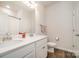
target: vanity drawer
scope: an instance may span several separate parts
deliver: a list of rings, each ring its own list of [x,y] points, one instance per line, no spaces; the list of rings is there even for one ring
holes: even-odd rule
[[[30,45],[25,46],[17,49],[4,56],[1,58],[23,58],[24,56],[29,54],[30,52],[35,50],[35,46],[34,48],[35,45],[34,44],[30,44]]]
[[[42,39],[36,42],[36,46],[38,46],[42,45],[46,43],[47,45],[47,38],[43,38],[45,39]]]

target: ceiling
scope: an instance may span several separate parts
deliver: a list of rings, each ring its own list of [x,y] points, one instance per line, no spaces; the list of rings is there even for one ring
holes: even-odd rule
[[[56,3],[58,1],[38,1],[36,2],[47,7],[51,5],[52,4]]]
[[[18,1],[0,1],[0,7],[2,7],[6,8],[7,4],[8,5],[11,7],[9,8],[16,12],[17,11],[21,9],[25,9],[29,11],[31,11],[31,9],[30,9],[24,4],[22,3],[24,2]]]
[[[24,5],[22,1],[0,1],[0,7],[4,7],[7,8],[4,6],[8,5],[12,8],[9,8],[13,10],[13,11],[17,11],[21,9],[26,9],[30,11],[31,11],[25,4]],[[57,2],[53,1],[35,1],[35,2],[45,6],[48,6]]]

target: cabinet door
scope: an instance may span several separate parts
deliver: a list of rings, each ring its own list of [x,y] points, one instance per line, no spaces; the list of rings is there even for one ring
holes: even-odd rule
[[[35,51],[33,51],[28,54],[29,55],[24,56],[24,58],[35,58]]]
[[[39,58],[45,58],[47,55],[47,44],[43,45],[42,45],[38,47],[36,47],[36,57]]]

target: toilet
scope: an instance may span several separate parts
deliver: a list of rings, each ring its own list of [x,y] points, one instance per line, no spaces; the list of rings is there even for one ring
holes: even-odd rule
[[[56,45],[56,43],[52,42],[48,42],[47,44],[48,48],[48,52],[53,52],[54,54],[54,49]]]

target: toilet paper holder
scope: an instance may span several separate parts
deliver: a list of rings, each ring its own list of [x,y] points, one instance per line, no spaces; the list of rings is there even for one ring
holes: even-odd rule
[[[56,37],[55,40],[58,41],[59,41],[59,37]]]

